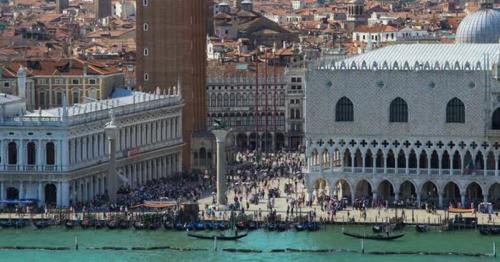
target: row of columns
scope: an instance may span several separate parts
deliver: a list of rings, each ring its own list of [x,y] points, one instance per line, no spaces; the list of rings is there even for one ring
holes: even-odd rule
[[[24,166],[28,166],[28,143],[34,143],[35,155],[35,164],[31,164],[29,165],[41,167],[49,165],[51,166],[55,165],[60,166],[64,163],[63,155],[57,153],[61,146],[64,140],[29,139],[5,139],[1,141],[0,159],[0,163],[8,166],[11,162],[9,158],[10,157],[9,146],[10,143],[16,143],[16,161],[12,161],[11,165]],[[52,164],[47,163],[47,147],[50,142],[54,145],[54,163]]]
[[[332,157],[327,153],[325,157],[322,153],[315,156],[313,155],[308,160],[308,166],[315,166],[325,167],[325,161],[333,173],[334,171],[334,162],[340,161],[342,169],[345,167],[344,154],[338,154]],[[351,172],[355,174],[355,168],[362,168],[362,173],[366,173],[367,168],[371,169],[371,173],[376,173],[376,168],[382,168],[380,167],[376,167],[377,154],[371,154],[371,167],[366,167],[366,153],[361,153],[361,166],[356,166],[356,152],[350,152],[351,164]],[[386,153],[382,153],[383,171],[386,175],[388,168],[388,158]],[[438,153],[438,174],[442,175],[444,170],[442,167],[442,163],[443,153]],[[420,175],[422,170],[420,167],[420,154],[415,153],[416,165],[416,171],[417,175]],[[426,170],[429,175],[433,169],[431,167],[432,154],[430,155],[426,155],[427,165]],[[487,176],[489,171],[494,171],[486,169],[488,157],[483,156],[483,165],[482,175]],[[410,154],[405,154],[405,174],[409,175],[410,171],[409,162]],[[499,176],[499,164],[500,156],[495,155],[495,167],[494,172],[495,176]],[[449,158],[450,163],[449,174],[454,175],[453,162],[454,156],[452,154]],[[394,155],[394,167],[395,173],[398,173],[398,155]],[[464,170],[465,166],[465,157],[460,156],[460,163],[461,165],[460,170]],[[314,160],[315,157],[317,157],[319,161]],[[321,168],[319,172],[323,172],[323,168]],[[473,161],[476,159],[471,157]]]
[[[7,189],[11,187],[16,188],[19,194],[17,199],[39,199],[38,205],[41,206],[45,205],[45,190],[47,185],[53,184],[56,188],[56,205],[59,207],[69,207],[69,182],[65,181],[41,181],[37,182],[25,181],[11,181],[7,182],[3,181],[4,182],[0,182],[0,200],[7,200]]]
[[[131,126],[127,126],[120,128],[118,148],[119,151],[132,148],[168,140],[180,138],[181,130],[179,115],[171,118],[157,120],[146,123]]]

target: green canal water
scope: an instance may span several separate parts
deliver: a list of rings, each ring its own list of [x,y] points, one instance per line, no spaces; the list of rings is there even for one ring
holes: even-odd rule
[[[341,226],[331,226],[318,232],[296,232],[292,231],[280,233],[261,230],[250,233],[247,237],[235,242],[218,242],[218,251],[214,251],[214,242],[207,240],[199,240],[188,237],[185,232],[166,231],[162,229],[157,231],[117,230],[83,230],[79,229],[67,230],[61,227],[40,230],[28,228],[22,230],[6,229],[0,230],[0,247],[13,246],[46,247],[71,247],[71,250],[61,251],[29,250],[0,250],[0,261],[131,261],[294,261],[365,261],[369,262],[388,261],[423,261],[427,262],[456,261],[500,261],[500,258],[486,257],[440,256],[408,255],[375,255],[361,254],[361,241],[344,236],[341,232]],[[417,233],[412,226],[405,231],[405,237],[391,242],[375,241],[364,241],[365,251],[409,251],[491,253],[493,240],[500,244],[500,237],[488,237],[480,235],[477,231],[447,232],[432,231],[427,233]],[[142,251],[91,250],[96,247],[152,247],[155,246],[166,246],[182,248],[203,248],[209,251],[188,251],[166,250]],[[287,248],[315,250],[322,249],[346,249],[354,252],[314,253],[310,252],[304,253],[274,253],[270,250]],[[220,250],[225,248],[236,248],[262,250],[262,253],[234,253]],[[370,227],[344,227],[350,232],[370,232]],[[78,239],[80,250],[74,250],[75,235]]]

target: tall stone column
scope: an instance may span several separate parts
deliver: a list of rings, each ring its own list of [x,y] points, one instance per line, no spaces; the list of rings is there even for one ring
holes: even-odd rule
[[[62,185],[61,192],[62,198],[62,203],[61,203],[63,207],[69,207],[70,196],[69,189],[69,182],[67,181],[65,181],[60,184]]]
[[[226,165],[225,146],[225,142],[228,131],[221,129],[215,129],[211,131],[216,136],[216,159],[217,163],[216,165],[217,169],[216,174],[217,172],[217,205],[226,205],[225,198],[225,177]]]
[[[116,170],[116,139],[118,135],[119,130],[115,123],[114,119],[114,115],[112,109],[110,111],[111,121],[105,125],[105,131],[108,141],[109,154],[108,175],[107,180],[108,192],[111,202],[116,202],[116,193],[118,189],[118,178]]]

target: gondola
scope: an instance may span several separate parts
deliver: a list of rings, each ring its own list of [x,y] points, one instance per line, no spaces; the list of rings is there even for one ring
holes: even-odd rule
[[[155,222],[151,222],[153,223],[148,223],[147,225],[147,229],[152,230],[156,230],[160,228],[161,227],[161,223]]]
[[[133,224],[133,227],[137,230],[141,230],[146,229],[146,225],[144,223],[137,221],[136,220]]]
[[[416,225],[415,227],[417,232],[424,233],[422,232],[427,232],[428,230],[428,226],[426,225]]]
[[[89,219],[87,219],[83,220],[80,224],[81,228],[86,229],[94,227],[94,221]]]
[[[18,228],[22,228],[26,226],[27,225],[27,221],[22,219],[17,219],[19,220],[11,221],[12,225],[11,227]]]
[[[288,230],[288,224],[285,222],[281,222],[277,223],[277,224],[276,228],[278,232],[283,232]]]
[[[307,228],[306,227],[305,223],[298,223],[294,225],[295,230],[301,232],[299,231],[303,231]]]
[[[38,229],[42,229],[47,228],[52,225],[54,225],[54,221],[48,220],[36,220],[38,221],[33,221],[33,226]]]
[[[275,231],[277,227],[276,223],[268,223],[266,227],[268,231]]]
[[[253,221],[250,221],[247,226],[247,229],[250,230],[254,230],[258,229],[258,225],[257,222]]]
[[[112,230],[118,228],[118,221],[114,220],[110,220],[107,222],[107,226],[109,230],[110,229]]]
[[[237,227],[240,231],[241,230],[247,229],[247,223],[244,221],[239,221],[236,225],[236,229]]]
[[[385,241],[394,240],[400,238],[404,236],[404,234],[392,235],[385,235],[387,236],[381,235],[362,235],[354,233],[343,232],[344,235],[360,239],[374,240],[378,240]]]
[[[479,229],[480,234],[485,235],[500,235],[500,227],[483,227]]]
[[[10,220],[0,220],[0,227],[5,228],[15,227],[13,226],[15,225],[13,221],[9,219]]]
[[[206,226],[204,222],[200,221],[195,223],[194,224],[194,228],[197,230],[205,230]]]
[[[119,229],[126,229],[130,228],[130,222],[128,220],[122,219],[124,220],[120,220],[118,224]]]
[[[174,228],[176,230],[180,231],[185,229],[184,224],[183,224],[179,222],[180,223],[175,223]]]
[[[309,231],[318,231],[319,229],[319,224],[316,222],[310,222],[306,223],[306,229]]]
[[[374,225],[372,228],[372,231],[375,233],[380,233],[384,232],[387,226],[386,224],[376,224],[378,225]]]
[[[71,220],[67,220],[64,224],[65,224],[65,228],[68,229],[73,229],[75,225],[75,222]]]
[[[166,230],[170,230],[174,228],[174,226],[173,222],[169,220],[165,220],[163,224],[163,225]]]
[[[217,225],[217,229],[220,230],[225,230],[229,228],[229,224],[228,223],[224,221],[220,221]]]
[[[222,234],[214,235],[209,235],[199,234],[188,232],[188,236],[193,237],[200,239],[205,239],[214,240],[216,237],[218,241],[219,240],[236,240],[244,237],[248,235],[248,233],[245,233],[236,235],[226,235]]]
[[[102,220],[96,220],[94,224],[94,228],[97,229],[101,229],[105,227],[106,226],[106,222]]]
[[[184,225],[184,229],[188,230],[189,231],[194,231],[195,229],[195,224],[191,222],[192,223],[186,223],[188,224]]]

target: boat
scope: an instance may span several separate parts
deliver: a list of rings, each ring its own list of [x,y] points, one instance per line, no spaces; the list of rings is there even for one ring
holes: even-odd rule
[[[415,226],[416,231],[419,232],[426,232],[428,231],[428,227],[427,225],[419,224]]]
[[[250,230],[254,230],[258,229],[258,225],[257,222],[253,221],[250,221],[247,226],[247,229]]]
[[[478,226],[478,221],[477,217],[468,217],[454,216],[456,217],[449,221],[448,225],[447,230],[452,231],[450,230],[454,230],[474,229]]]
[[[268,223],[266,227],[268,231],[275,231],[277,227],[277,224],[275,223]]]
[[[96,220],[94,224],[94,228],[97,229],[101,229],[105,227],[106,226],[106,222],[102,220]]]
[[[217,229],[220,230],[225,230],[229,229],[229,225],[228,223],[224,221],[220,221],[217,225]]]
[[[194,222],[194,226],[195,230],[205,230],[206,227],[204,222],[200,221],[195,223]]]
[[[240,234],[234,233],[236,234],[231,234],[227,235],[222,233],[220,234],[208,234],[210,235],[204,234],[200,234],[189,232],[188,231],[188,236],[200,239],[204,239],[215,240],[213,239],[222,240],[236,240],[247,236],[249,234],[247,233]]]
[[[65,224],[65,228],[68,229],[73,229],[75,225],[75,222],[71,220],[65,220],[67,221],[63,224]]]
[[[404,234],[392,235],[363,235],[354,233],[344,232],[343,233],[344,235],[360,239],[375,240],[380,240],[385,241],[392,240],[400,238],[404,236]]]
[[[384,224],[377,224],[372,227],[372,231],[375,233],[380,233],[384,232],[388,225]]]
[[[206,229],[211,230],[216,230],[218,227],[217,222],[211,221],[209,221],[205,223],[206,227]]]
[[[133,227],[137,230],[141,230],[146,229],[146,225],[144,223],[137,221],[133,223]]]
[[[54,221],[48,220],[36,220],[38,221],[33,221],[33,226],[38,229],[43,229],[48,227],[52,225],[54,225]]]
[[[87,219],[86,219],[82,221],[80,225],[82,227],[80,228],[87,229],[95,226],[93,225],[95,224],[93,220]]]
[[[316,222],[310,222],[306,223],[306,229],[309,231],[315,231],[319,230],[319,224]]]
[[[288,230],[288,224],[285,222],[279,222],[278,224],[277,222],[276,230],[279,232],[283,232]]]
[[[239,228],[237,229],[242,230],[247,229],[247,225],[246,221],[240,221],[236,224],[236,228]]]
[[[147,224],[147,229],[152,230],[156,230],[160,228],[161,227],[161,223],[156,222],[152,222]]]
[[[128,229],[130,226],[130,222],[128,220],[122,219],[124,220],[120,220],[118,223],[118,228],[121,229]]]
[[[500,227],[483,227],[479,229],[480,234],[485,235],[500,235]]]
[[[298,223],[294,225],[295,230],[298,231],[302,231],[306,230],[306,226],[305,223]]]
[[[183,224],[179,222],[180,223],[175,223],[174,227],[176,231],[177,230],[180,231],[185,229],[185,228],[184,224]]]
[[[165,220],[163,224],[164,228],[167,230],[173,229],[174,227],[174,226],[173,222],[169,220]]]
[[[27,221],[22,219],[19,219],[14,222],[14,227],[17,228],[21,228],[26,226],[27,225]]]
[[[0,227],[5,228],[9,228],[14,226],[14,222],[13,221],[9,219],[10,220],[0,220]]]
[[[109,220],[107,223],[108,230],[109,229],[114,229],[118,228],[118,222],[115,220]]]

